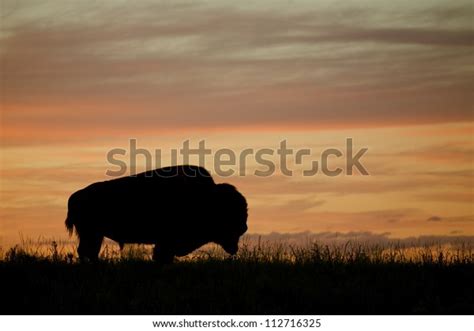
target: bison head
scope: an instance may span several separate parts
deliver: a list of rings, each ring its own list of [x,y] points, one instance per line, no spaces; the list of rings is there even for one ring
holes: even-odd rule
[[[247,230],[247,202],[243,195],[237,191],[235,187],[229,184],[219,184],[215,187],[217,211],[215,242],[223,247],[226,252],[233,255],[237,253],[238,249],[238,244],[240,236],[244,234]]]

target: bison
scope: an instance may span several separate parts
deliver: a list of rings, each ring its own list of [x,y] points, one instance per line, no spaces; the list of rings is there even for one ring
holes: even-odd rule
[[[68,202],[68,213],[65,223],[70,235],[75,231],[79,239],[78,253],[81,260],[97,260],[104,236],[119,243],[121,249],[125,243],[154,244],[153,260],[168,264],[173,261],[174,256],[184,256],[207,243],[213,242],[222,246],[225,251],[232,255],[237,252],[239,238],[247,231],[247,202],[243,195],[231,184],[216,184],[207,170],[199,166],[186,165],[161,168],[126,177],[94,183],[72,194]]]

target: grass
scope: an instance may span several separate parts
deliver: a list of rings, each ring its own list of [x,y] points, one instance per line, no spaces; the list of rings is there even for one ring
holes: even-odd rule
[[[470,245],[409,247],[393,245],[365,245],[351,242],[335,246],[310,243],[304,246],[292,246],[281,243],[244,243],[236,257],[230,258],[215,246],[208,246],[190,256],[178,260],[172,265],[158,266],[150,260],[150,248],[145,246],[130,246],[122,255],[111,243],[105,244],[101,254],[101,262],[80,264],[72,246],[51,241],[46,245],[34,245],[30,242],[11,248],[0,255],[0,273],[2,288],[3,314],[413,314],[474,314],[474,251]]]

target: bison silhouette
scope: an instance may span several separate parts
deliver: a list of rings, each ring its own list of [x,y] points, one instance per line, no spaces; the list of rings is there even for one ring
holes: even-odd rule
[[[72,194],[68,202],[68,213],[65,223],[70,235],[75,231],[79,239],[78,253],[81,260],[97,260],[104,236],[119,243],[121,249],[125,243],[154,244],[153,260],[168,264],[173,261],[174,256],[184,256],[207,243],[213,242],[221,245],[226,252],[233,255],[238,251],[239,237],[247,231],[247,202],[243,195],[239,193],[235,187],[229,184],[216,184],[207,170],[199,166],[186,165],[167,167],[149,171],[132,176],[94,183]]]

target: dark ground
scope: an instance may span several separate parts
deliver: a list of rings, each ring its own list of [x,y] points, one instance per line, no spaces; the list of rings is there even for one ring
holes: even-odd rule
[[[94,264],[83,264],[31,259],[19,261],[0,260],[0,270],[2,305],[1,314],[415,314],[474,314],[474,263],[449,264],[437,263],[374,263],[359,261],[339,263],[319,262],[292,263],[231,260],[220,260],[184,261],[160,267],[151,262],[142,260],[132,261],[101,262]]]

